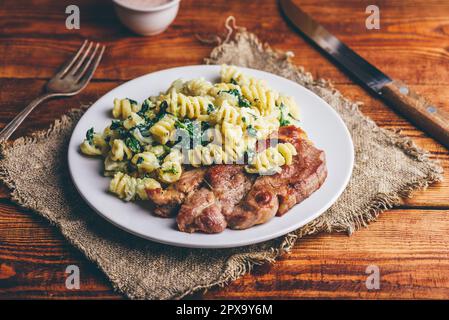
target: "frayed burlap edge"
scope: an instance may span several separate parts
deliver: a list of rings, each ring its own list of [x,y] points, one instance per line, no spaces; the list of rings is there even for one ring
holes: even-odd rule
[[[77,122],[87,108],[87,106],[82,106],[79,108],[69,110],[67,114],[63,115],[61,118],[56,120],[48,129],[34,132],[29,136],[21,137],[11,142],[5,141],[0,142],[0,180],[11,190],[11,199],[18,204],[31,209],[37,209],[33,205],[28,203],[27,199],[21,196],[20,192],[16,188],[14,182],[11,178],[7,169],[1,162],[5,155],[8,149],[37,143],[41,140],[48,138],[51,134],[58,134],[64,127],[72,126],[74,122]]]
[[[0,180],[9,188],[12,201],[21,206],[37,213],[49,221],[51,225],[58,227],[61,231],[63,236],[75,247],[82,251],[88,259],[92,261],[103,271],[102,264],[93,259],[89,253],[84,250],[82,245],[77,241],[69,237],[61,230],[58,222],[49,218],[44,209],[39,207],[28,198],[21,195],[9,173],[1,161],[5,156],[9,149],[36,144],[54,134],[59,134],[61,130],[67,127],[73,127],[88,107],[84,106],[78,109],[73,109],[52,124],[48,129],[35,132],[29,136],[21,137],[11,142],[0,142]],[[235,254],[226,263],[226,267],[220,278],[216,281],[207,285],[193,287],[184,292],[173,292],[173,299],[180,299],[188,295],[201,290],[206,290],[215,286],[223,286],[232,281],[251,271],[254,266],[263,264],[268,262],[273,263],[277,257],[289,251],[295,241],[297,236],[293,234],[288,234],[278,248],[271,248],[270,252],[243,254]],[[110,279],[114,290],[118,291],[125,294],[132,299],[143,299],[146,297],[132,295],[123,282]]]
[[[332,225],[321,216],[300,229],[285,236],[280,245],[275,248],[271,248],[269,252],[237,254],[230,257],[223,272],[217,280],[206,285],[195,286],[183,292],[173,292],[173,298],[179,299],[198,291],[208,289],[215,286],[223,286],[249,272],[257,265],[274,262],[279,256],[290,251],[298,238],[320,232],[330,232],[334,231],[351,233],[355,230],[366,226],[377,218],[380,213],[400,203],[401,198],[410,196],[411,192],[417,189],[425,189],[429,184],[442,180],[442,170],[436,161],[429,160],[428,153],[416,146],[411,139],[385,129],[377,127],[373,121],[367,118],[359,111],[358,103],[351,103],[352,107],[351,111],[372,129],[384,135],[385,140],[401,149],[409,156],[419,161],[427,161],[430,170],[427,177],[406,184],[396,193],[378,195],[363,212],[356,212],[343,222],[337,225]],[[57,121],[47,130],[37,132],[28,137],[22,137],[11,143],[0,143],[0,159],[3,158],[8,149],[16,147],[35,143],[53,134],[58,134],[62,128],[73,125],[83,113],[83,109],[74,109]],[[290,54],[273,51],[269,46],[260,42],[255,35],[245,32],[236,33],[236,37],[246,37],[257,45],[258,50],[264,50],[270,54],[274,60],[283,60],[287,67],[302,75],[306,74],[310,83],[325,90],[331,90],[333,95],[338,96],[348,102],[351,102],[342,96],[340,92],[333,87],[332,83],[323,79],[314,80],[310,73],[304,73],[303,68],[293,65],[290,60]],[[49,219],[45,212],[31,203],[19,193],[6,168],[0,162],[0,178],[11,191],[11,200],[22,206],[37,212],[49,220],[54,225],[58,224]],[[121,282],[111,280],[114,288],[126,294],[131,298],[141,299],[146,297],[131,295]],[[209,64],[230,42],[226,42],[215,48],[212,52],[210,58],[204,60]],[[79,243],[63,235],[77,248],[82,249]],[[84,252],[91,261],[89,253]],[[97,264],[101,268],[101,264]]]
[[[426,189],[430,184],[441,181],[443,170],[438,161],[429,159],[429,153],[416,145],[411,139],[396,132],[378,127],[371,119],[363,115],[359,109],[363,102],[353,102],[342,95],[340,91],[335,88],[331,81],[321,78],[314,80],[312,74],[305,71],[302,66],[297,66],[292,63],[291,58],[294,54],[290,51],[284,52],[274,50],[266,43],[262,43],[256,35],[245,30],[237,30],[234,40],[225,42],[213,49],[209,57],[204,59],[205,63],[209,64],[213,64],[221,54],[225,52],[227,46],[232,46],[233,41],[239,42],[240,37],[252,45],[251,47],[270,56],[270,61],[274,61],[281,64],[286,69],[292,70],[299,78],[304,76],[306,84],[313,86],[332,92],[332,95],[345,101],[345,103],[351,106],[349,111],[355,116],[372,130],[384,136],[384,141],[401,149],[404,153],[420,162],[426,161],[429,169],[429,173],[427,177],[405,184],[401,186],[401,191],[391,194],[380,194],[372,202],[365,212],[357,212],[353,215],[345,215],[352,218],[346,220],[344,224],[332,226],[321,218],[316,219],[293,233],[297,238],[323,231],[330,232],[334,231],[351,233],[360,228],[366,226],[377,218],[380,213],[401,203],[401,198],[410,197],[412,191],[420,189]],[[285,246],[288,252],[296,241],[290,241],[290,245]]]
[[[361,102],[353,103],[342,95],[333,85],[331,81],[320,78],[315,81],[309,72],[305,72],[303,67],[294,65],[291,60],[293,53],[275,51],[267,44],[260,41],[255,35],[244,30],[236,33],[235,38],[244,37],[259,50],[269,54],[273,60],[284,61],[286,67],[298,74],[306,75],[310,83],[326,90],[331,90],[332,94],[343,99],[352,105],[351,111],[372,130],[384,135],[385,140],[403,150],[405,154],[419,161],[427,161],[429,172],[428,176],[403,185],[398,192],[387,194],[379,194],[363,212],[356,212],[346,216],[350,218],[338,225],[332,225],[321,216],[297,230],[286,235],[279,248],[273,248],[269,254],[254,254],[254,256],[238,257],[238,262],[234,265],[229,262],[228,267],[220,279],[211,285],[195,287],[179,296],[180,298],[199,290],[206,290],[214,286],[224,286],[230,282],[235,280],[252,270],[254,266],[266,263],[273,263],[280,256],[291,251],[297,239],[321,232],[346,232],[350,234],[376,220],[379,214],[401,203],[401,198],[410,197],[413,191],[427,188],[430,184],[441,181],[443,171],[438,161],[429,159],[429,153],[419,147],[409,138],[392,131],[378,127],[373,121],[362,114],[358,106],[363,104]],[[204,59],[206,64],[211,64],[226,48],[233,41],[228,41],[214,48],[209,57]]]
[[[332,226],[323,219],[318,218],[300,229],[285,236],[278,248],[271,248],[270,252],[245,254],[236,254],[227,261],[226,268],[218,280],[210,284],[193,287],[184,292],[173,293],[173,298],[178,299],[201,290],[206,291],[210,288],[217,286],[224,286],[251,271],[254,266],[266,263],[273,263],[278,257],[292,249],[298,238],[320,232],[345,231],[350,233],[360,227],[364,227],[370,222],[375,220],[380,213],[400,203],[401,197],[408,197],[412,191],[421,188],[426,188],[431,182],[441,181],[441,170],[435,162],[428,162],[433,169],[427,179],[413,182],[403,186],[403,190],[394,194],[383,194],[374,199],[371,206],[364,212],[358,213],[354,216],[360,217],[345,221],[339,226]],[[28,137],[21,137],[11,143],[0,143],[0,159],[3,158],[9,148],[34,144],[53,134],[58,134],[62,128],[73,125],[84,112],[80,109],[73,109],[59,119],[47,130],[37,132]],[[0,162],[0,178],[11,191],[11,197],[12,201],[45,217],[53,225],[58,226],[58,223],[49,219],[45,212],[22,196],[17,189],[7,170]],[[408,138],[400,137],[392,132],[385,130],[385,133],[392,143],[404,150],[410,156],[422,161],[428,157],[427,153],[420,149]],[[121,282],[111,281],[114,289],[126,294],[131,298],[143,299],[143,297],[130,295]],[[81,245],[63,233],[64,237],[74,246],[82,250]],[[83,251],[91,261],[89,253]],[[373,130],[380,129],[373,124]],[[101,264],[96,264],[102,269]]]

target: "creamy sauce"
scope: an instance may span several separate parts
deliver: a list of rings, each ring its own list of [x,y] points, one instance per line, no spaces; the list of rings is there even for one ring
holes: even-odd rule
[[[168,3],[172,0],[118,0],[117,2],[124,5],[128,5],[132,7],[143,9],[146,9],[160,6]]]

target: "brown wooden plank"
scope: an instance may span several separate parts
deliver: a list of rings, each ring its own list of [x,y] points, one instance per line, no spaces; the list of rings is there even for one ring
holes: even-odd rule
[[[121,295],[114,293],[109,282],[101,271],[68,243],[55,228],[50,226],[47,221],[33,213],[22,210],[13,205],[5,204],[0,204],[0,299],[31,298],[121,298]],[[66,269],[68,265],[77,265],[80,269],[80,284],[81,290],[69,290],[65,287]]]
[[[449,211],[438,211],[394,210],[381,215],[378,221],[370,225],[368,229],[360,230],[351,237],[344,235],[318,235],[301,240],[292,253],[270,267],[266,265],[260,274],[243,277],[224,289],[208,291],[205,297],[213,299],[222,298],[244,299],[297,298],[380,298],[433,298],[440,299],[449,297],[449,275],[447,271],[449,267],[448,233],[449,229]],[[377,265],[380,270],[380,290],[368,291],[365,285],[366,277],[365,271],[368,265]]]
[[[249,2],[229,1],[225,4],[207,1],[183,1],[179,16],[166,33],[155,37],[147,38],[135,36],[122,27],[117,20],[108,1],[79,1],[83,23],[80,32],[66,30],[64,24],[66,15],[64,9],[69,1],[59,1],[57,5],[50,5],[48,0],[38,6],[28,7],[9,1],[1,14],[0,30],[8,40],[0,43],[3,62],[0,66],[0,77],[48,78],[79,44],[82,38],[98,39],[106,43],[108,48],[105,58],[96,74],[96,78],[109,79],[129,79],[148,72],[175,66],[200,63],[210,50],[210,46],[199,43],[194,37],[194,33],[215,32],[222,32],[224,20],[227,15],[235,15],[239,24],[254,32],[277,49],[296,51],[295,62],[317,74],[332,78],[337,82],[348,83],[348,79],[302,39],[296,35],[281,17],[275,1],[255,1]],[[301,6],[362,55],[392,76],[413,84],[431,83],[436,84],[447,84],[449,80],[449,62],[446,48],[449,44],[449,40],[444,31],[449,19],[449,4],[437,0],[407,6],[401,1],[384,1],[379,4],[382,14],[382,26],[380,30],[367,31],[364,24],[366,16],[364,12],[365,4],[358,1],[338,2],[328,0],[317,5],[314,1],[302,1]],[[133,58],[133,64],[129,63],[130,54]],[[436,65],[440,66],[438,72],[434,71]],[[103,13],[99,18],[98,11]]]
[[[379,221],[349,238],[343,235],[319,235],[302,240],[291,254],[272,267],[267,266],[256,268],[256,272],[237,281],[228,288],[209,292],[205,298],[380,298],[449,298],[448,257],[449,154],[445,149],[373,98],[350,80],[292,30],[281,17],[275,1],[227,1],[183,0],[180,13],[175,22],[164,34],[150,38],[135,36],[119,24],[108,1],[77,0],[82,15],[81,30],[66,30],[64,26],[66,1],[38,0],[31,5],[23,1],[8,0],[0,3],[0,128],[4,125],[43,88],[45,81],[36,79],[48,79],[84,38],[100,40],[108,45],[108,51],[94,78],[113,81],[95,81],[81,94],[72,98],[51,101],[37,109],[17,132],[18,136],[46,127],[71,107],[91,102],[124,80],[149,72],[175,66],[200,63],[209,53],[212,46],[200,44],[194,37],[194,33],[222,32],[225,18],[231,14],[236,16],[238,24],[244,26],[277,49],[295,51],[294,63],[305,66],[315,76],[333,80],[339,90],[347,96],[365,103],[360,109],[382,127],[399,130],[431,153],[431,157],[441,161],[445,169],[445,181],[430,187],[427,191],[414,193],[413,198],[405,200],[402,209],[391,210],[380,217]],[[368,31],[364,27],[366,3],[356,0],[334,1],[300,0],[302,8],[371,62],[393,77],[403,80],[428,97],[438,106],[447,110],[449,70],[447,26],[449,22],[449,2],[436,0],[383,0],[375,2],[381,8],[381,29]],[[10,203],[7,190],[3,185],[0,189],[0,298],[122,298],[114,293],[104,275],[61,237],[58,231],[41,218]],[[82,290],[68,291],[64,288],[65,266],[76,263],[82,271]],[[381,291],[369,293],[364,286],[366,264],[378,264],[381,269]]]
[[[449,211],[425,210],[390,210],[380,216],[378,221],[348,237],[344,234],[318,235],[302,239],[292,252],[274,265],[258,267],[252,275],[247,275],[225,288],[212,290],[206,294],[206,298],[234,298],[239,299],[262,298],[315,298],[319,297],[348,298],[440,298],[449,297],[449,276],[446,271],[449,266]],[[29,212],[17,212],[17,208],[8,204],[0,203],[0,298],[66,298],[75,296],[79,298],[121,298],[112,292],[111,287],[101,272],[65,241],[56,229],[50,226],[42,219]],[[378,265],[381,275],[381,291],[369,292],[364,285],[366,267],[371,264]],[[81,289],[75,292],[65,289],[65,268],[71,264],[79,265],[81,272]]]

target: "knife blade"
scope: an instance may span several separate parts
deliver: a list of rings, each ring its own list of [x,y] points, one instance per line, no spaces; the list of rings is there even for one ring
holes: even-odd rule
[[[432,104],[426,99],[412,90],[401,81],[392,79],[360,56],[303,11],[291,0],[280,0],[280,6],[283,13],[292,24],[305,36],[317,46],[346,73],[361,84],[367,89],[382,99],[393,108],[413,123],[449,149],[449,113],[439,108]]]

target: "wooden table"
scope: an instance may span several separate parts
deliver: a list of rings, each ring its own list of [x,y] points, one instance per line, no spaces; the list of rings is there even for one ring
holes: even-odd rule
[[[377,222],[349,237],[343,234],[317,235],[300,240],[293,251],[275,264],[260,267],[225,288],[211,290],[205,295],[198,293],[195,298],[405,298],[449,298],[449,155],[447,150],[362,90],[289,28],[281,17],[275,1],[231,1],[183,0],[179,14],[173,25],[162,35],[146,38],[134,35],[119,24],[109,1],[41,1],[3,0],[0,5],[0,127],[4,126],[31,100],[41,92],[45,83],[65,59],[87,38],[104,42],[108,46],[106,55],[91,84],[80,94],[72,98],[53,100],[39,107],[25,122],[15,136],[20,136],[46,127],[69,109],[93,101],[122,82],[146,73],[170,67],[201,63],[212,47],[200,43],[194,38],[195,33],[222,32],[226,16],[235,15],[238,25],[244,26],[277,49],[295,51],[294,62],[308,69],[314,76],[331,79],[343,94],[365,103],[361,110],[384,128],[399,130],[431,153],[432,158],[440,160],[446,170],[444,182],[432,186],[426,191],[416,192],[400,206],[381,215]],[[391,76],[405,81],[415,89],[431,98],[437,106],[448,109],[449,91],[449,2],[441,0],[375,0],[381,11],[381,30],[365,29],[365,8],[374,1],[346,0],[301,0],[302,7],[364,57]],[[115,292],[104,275],[42,218],[13,204],[9,199],[8,191],[3,185],[0,190],[0,298],[124,298]],[[79,265],[81,272],[81,290],[69,291],[65,288],[65,267],[71,264]],[[65,7],[74,2],[81,10],[81,30],[65,29]],[[381,290],[367,291],[365,270],[369,264],[380,267]]]

